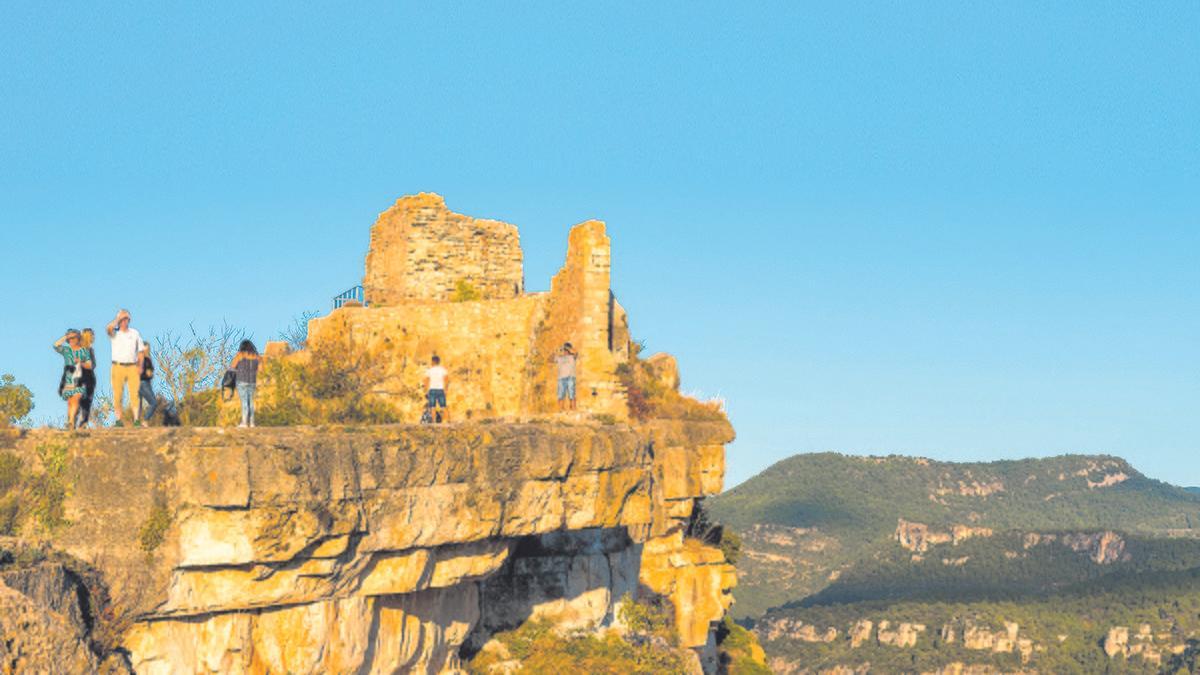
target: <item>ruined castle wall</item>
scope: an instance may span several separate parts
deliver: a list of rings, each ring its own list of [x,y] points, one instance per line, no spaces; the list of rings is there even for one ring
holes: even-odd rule
[[[450,213],[436,194],[403,198],[376,223],[368,263],[368,307],[345,307],[309,323],[310,345],[326,344],[366,353],[386,370],[385,382],[376,390],[407,419],[418,420],[425,402],[420,382],[433,354],[438,354],[452,375],[448,398],[455,419],[515,417],[557,410],[557,374],[553,359],[563,342],[571,342],[579,354],[577,397],[580,410],[624,420],[629,414],[616,368],[630,359],[629,318],[610,292],[610,242],[603,222],[590,220],[571,229],[564,266],[552,280],[550,293],[511,296],[520,287],[511,282],[520,272],[519,247],[512,236],[516,254],[498,261],[501,271],[463,264],[460,258],[422,272],[407,263],[416,240],[444,231],[449,238],[463,223],[489,223]],[[489,289],[488,299],[466,302],[418,302],[411,290],[442,289],[424,300],[446,300],[455,281],[469,268],[476,287]],[[488,256],[510,249],[489,244]]]
[[[534,375],[530,370],[535,334],[545,312],[546,295],[529,295],[514,299],[455,303],[403,304],[390,307],[344,307],[309,324],[309,345],[332,345],[336,348],[363,351],[385,368],[386,378],[378,391],[408,420],[417,421],[425,404],[422,379],[435,353],[450,373],[447,398],[453,417],[458,420],[517,416],[527,411]]]
[[[378,218],[372,229],[364,283],[366,301],[371,306],[390,306],[405,302],[446,301],[453,297],[460,282],[468,284],[486,299],[509,299],[521,295],[524,289],[523,256],[516,226],[498,221],[472,218],[447,209],[443,198],[435,194],[422,193],[401,198]]]
[[[628,358],[628,319],[611,294],[611,245],[603,221],[587,221],[572,228],[569,236],[567,256],[563,267],[552,279],[546,327],[537,337],[537,352],[545,358],[538,366],[542,373],[540,380],[554,382],[556,375],[552,357],[564,342],[571,342],[579,354],[578,375],[578,402],[581,409],[622,419],[629,417],[624,393],[616,375],[617,366]],[[556,390],[550,388],[542,392],[535,402],[539,410],[552,410],[556,404]]]

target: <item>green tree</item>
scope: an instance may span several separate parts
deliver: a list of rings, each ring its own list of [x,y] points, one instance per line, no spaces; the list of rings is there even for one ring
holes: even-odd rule
[[[25,385],[17,384],[12,374],[4,374],[0,379],[0,426],[5,426],[18,424],[25,420],[34,407],[32,393]]]

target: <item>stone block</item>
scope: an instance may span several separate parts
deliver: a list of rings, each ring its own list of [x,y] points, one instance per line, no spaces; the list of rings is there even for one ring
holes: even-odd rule
[[[207,507],[244,508],[250,504],[250,468],[245,447],[232,445],[211,447],[192,447],[185,450],[179,464],[179,488],[182,501]]]

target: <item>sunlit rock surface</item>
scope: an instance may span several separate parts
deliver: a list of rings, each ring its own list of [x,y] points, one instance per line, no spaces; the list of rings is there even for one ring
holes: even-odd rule
[[[721,489],[724,443],[733,438],[729,424],[716,422],[658,422],[637,426],[547,422],[524,424],[474,424],[443,427],[121,430],[94,432],[26,432],[6,440],[7,449],[36,469],[42,447],[66,447],[66,524],[47,534],[53,547],[94,568],[106,583],[130,667],[138,673],[216,672],[453,672],[461,668],[460,655],[533,617],[549,617],[567,628],[597,628],[615,623],[615,606],[625,594],[660,593],[673,602],[681,643],[701,654],[711,649],[712,629],[728,607],[736,577],[718,549],[682,536],[695,500]],[[29,620],[55,636],[60,654],[90,668],[98,659],[71,629],[71,610],[59,607]],[[29,611],[29,604],[0,587],[0,604]],[[0,631],[17,632],[10,618],[0,621]]]

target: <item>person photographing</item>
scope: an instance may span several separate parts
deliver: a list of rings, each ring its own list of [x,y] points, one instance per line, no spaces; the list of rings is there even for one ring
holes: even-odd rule
[[[554,361],[557,367],[558,384],[557,393],[559,411],[576,410],[576,380],[578,361],[578,355],[570,342],[565,342],[556,355]]]
[[[140,426],[141,415],[139,394],[143,361],[146,353],[146,346],[139,332],[130,326],[131,315],[127,309],[120,309],[113,321],[106,326],[106,332],[111,341],[112,361],[111,378],[112,398],[116,427],[124,426],[123,415],[126,392],[128,392],[128,404],[133,416],[133,426]]]

